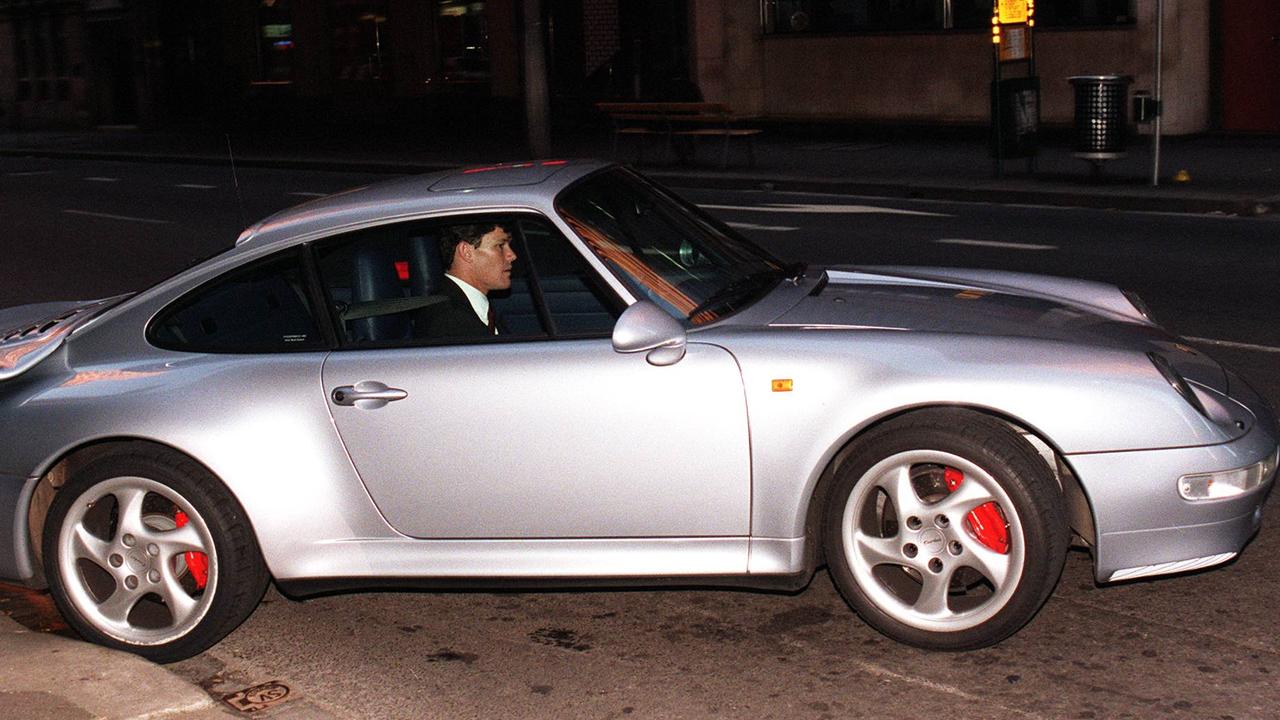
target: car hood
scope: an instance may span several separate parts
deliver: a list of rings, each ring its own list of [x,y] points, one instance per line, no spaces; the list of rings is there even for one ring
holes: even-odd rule
[[[131,296],[125,295],[89,301],[63,301],[23,305],[0,310],[0,382],[21,374],[55,351],[72,331],[103,311]]]
[[[1218,363],[1187,346],[1142,315],[1118,288],[1104,283],[1009,272],[935,268],[873,267],[836,267],[819,270],[823,277],[808,295],[769,323],[771,327],[866,330],[1017,337],[1145,352],[1158,352],[1166,356],[1185,377],[1226,393],[1228,377]]]

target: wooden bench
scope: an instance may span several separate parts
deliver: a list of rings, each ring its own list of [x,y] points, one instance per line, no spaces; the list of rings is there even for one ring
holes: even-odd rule
[[[696,150],[695,142],[697,137],[717,137],[722,139],[722,167],[728,167],[729,143],[732,138],[742,138],[746,140],[749,165],[755,166],[753,139],[763,131],[758,128],[745,126],[751,122],[751,118],[735,116],[726,104],[698,102],[601,102],[595,107],[609,117],[613,132],[613,156],[617,157],[619,138],[624,135],[637,136],[638,144],[636,164],[642,164],[646,137],[658,136],[663,138],[668,149],[683,162],[692,161]],[[687,144],[680,141],[685,138],[689,140]]]

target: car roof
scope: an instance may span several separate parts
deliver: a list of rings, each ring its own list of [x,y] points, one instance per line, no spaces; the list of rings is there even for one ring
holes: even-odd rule
[[[556,194],[575,181],[612,163],[595,160],[541,160],[459,168],[447,171],[394,179],[339,192],[277,212],[245,230],[237,241],[237,248],[258,248],[345,227],[364,225],[382,220],[441,212],[513,206],[549,207]]]

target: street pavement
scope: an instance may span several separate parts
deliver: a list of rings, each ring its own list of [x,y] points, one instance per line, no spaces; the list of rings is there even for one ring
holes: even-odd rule
[[[729,167],[719,168],[719,147],[708,143],[694,164],[677,164],[656,145],[646,150],[648,173],[665,181],[686,186],[834,192],[884,196],[1147,210],[1262,215],[1280,211],[1280,139],[1201,137],[1170,139],[1164,150],[1164,176],[1159,188],[1148,185],[1150,157],[1143,140],[1134,142],[1128,157],[1107,164],[1099,178],[1063,144],[1045,146],[1031,175],[1022,161],[1008,162],[1004,177],[996,178],[983,141],[972,137],[925,138],[894,135],[841,137],[805,135],[780,131],[766,134],[756,147],[754,166],[745,166],[742,147],[731,147]],[[0,587],[0,718],[198,718],[240,715],[214,698],[236,682],[224,677],[220,686],[204,688],[165,668],[133,656],[84,643],[60,633],[28,628],[6,615],[6,604],[22,591]],[[298,167],[381,173],[406,173],[461,165],[520,160],[524,153],[518,141],[474,137],[472,142],[440,141],[404,134],[347,138],[223,135],[207,131],[154,133],[91,131],[77,132],[0,133],[0,155],[185,162],[246,167]],[[565,156],[609,156],[611,140],[603,133],[580,133],[556,138],[556,153]],[[328,717],[324,709],[302,701],[267,711],[274,718]],[[1184,169],[1189,179],[1178,183],[1172,176]],[[624,145],[625,161],[635,149]]]

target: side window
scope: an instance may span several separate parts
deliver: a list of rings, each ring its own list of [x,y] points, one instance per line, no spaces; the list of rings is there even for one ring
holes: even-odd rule
[[[161,312],[149,330],[149,340],[157,346],[168,349],[199,352],[246,353],[277,352],[323,349],[326,345],[319,331],[308,294],[298,250],[289,250],[267,260],[234,270],[186,295]]]
[[[620,300],[602,285],[596,273],[576,249],[557,231],[546,222],[539,220],[521,220],[520,229],[533,271],[547,314],[548,332],[556,337],[597,336],[611,334],[616,319],[623,308]]]
[[[526,261],[515,245],[516,222],[494,217],[467,217],[464,222],[423,221],[388,225],[333,238],[320,244],[317,253],[322,283],[344,345],[357,347],[386,347],[537,339],[546,335],[530,289]],[[455,272],[472,278],[474,298],[455,280],[445,275],[451,270],[458,238],[475,236],[486,236],[470,270],[476,277],[454,267]],[[478,308],[487,303],[495,312],[491,322],[482,317]]]

